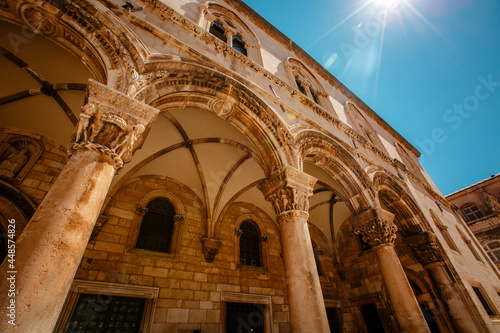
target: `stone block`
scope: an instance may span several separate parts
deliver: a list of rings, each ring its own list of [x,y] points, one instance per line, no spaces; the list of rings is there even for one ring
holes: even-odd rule
[[[167,321],[171,323],[186,323],[188,322],[189,314],[189,309],[185,309],[169,308],[167,314]]]

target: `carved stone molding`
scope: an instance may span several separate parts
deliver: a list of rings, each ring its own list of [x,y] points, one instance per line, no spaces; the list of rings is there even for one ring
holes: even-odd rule
[[[313,194],[313,187],[317,180],[317,179],[301,171],[289,166],[283,166],[264,182],[258,186],[259,190],[263,193],[267,201],[271,202],[277,215],[290,211],[299,211],[308,212],[309,208],[309,202],[308,198]]]
[[[214,259],[217,254],[222,243],[220,240],[205,237],[201,239],[201,240],[203,247],[203,253],[205,261],[211,263]]]
[[[354,234],[361,235],[363,241],[370,245],[372,247],[383,244],[393,244],[396,238],[397,227],[393,222],[394,215],[391,213],[379,208],[374,208],[358,215],[351,220],[354,222]]]
[[[437,239],[435,234],[431,232],[423,232],[418,234],[407,237],[403,240],[412,248],[417,258],[423,265],[427,265],[435,263],[444,262],[441,250],[437,242]]]
[[[76,127],[74,143],[69,152],[70,156],[75,151],[79,149],[95,150],[110,158],[117,170],[130,161],[135,151],[142,145],[143,141],[156,117],[159,112],[155,108],[133,99],[119,92],[90,79],[86,96],[87,104],[83,106],[79,122]]]

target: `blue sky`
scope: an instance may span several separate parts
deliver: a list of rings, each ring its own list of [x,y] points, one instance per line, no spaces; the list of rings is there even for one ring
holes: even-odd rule
[[[399,0],[395,1],[371,0],[346,1],[318,0],[310,1],[246,0],[247,4],[311,55],[401,134],[422,153],[421,162],[439,188],[445,195],[500,172],[500,0]]]

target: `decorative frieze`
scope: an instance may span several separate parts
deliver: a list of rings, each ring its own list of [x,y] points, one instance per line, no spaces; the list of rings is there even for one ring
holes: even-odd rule
[[[438,244],[437,239],[435,234],[431,232],[423,232],[418,234],[407,237],[403,240],[412,248],[418,260],[424,265],[440,262],[444,261],[441,250]]]
[[[313,194],[313,189],[316,179],[309,175],[290,166],[282,166],[279,170],[272,175],[264,182],[259,185],[259,189],[264,195],[267,201],[271,202],[277,215],[290,211],[299,211],[308,212],[309,208],[309,202],[308,198]]]
[[[102,154],[108,156],[113,163],[116,169],[120,169],[123,165],[131,160],[133,154],[142,144],[145,136],[157,115],[158,111],[153,108],[105,86],[93,80],[89,80],[87,95],[87,104],[83,106],[80,115],[80,120],[76,127],[74,143],[69,152],[70,154],[79,149],[88,149],[98,151]]]
[[[205,237],[201,239],[201,240],[203,247],[203,253],[205,261],[211,263],[214,259],[217,254],[222,243],[220,240]]]
[[[352,219],[354,226],[354,234],[361,235],[363,241],[370,245],[372,247],[383,244],[393,244],[396,238],[397,227],[393,222],[394,215],[391,213],[379,208],[374,208],[358,215]]]

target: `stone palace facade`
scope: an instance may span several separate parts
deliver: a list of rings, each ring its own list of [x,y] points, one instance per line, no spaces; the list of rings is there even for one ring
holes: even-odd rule
[[[497,268],[418,162],[419,152],[364,103],[295,44],[240,0],[209,1],[197,0],[51,0],[0,0],[1,91],[0,96],[0,208],[2,264],[0,274],[1,332],[316,332],[500,332],[500,282]]]

